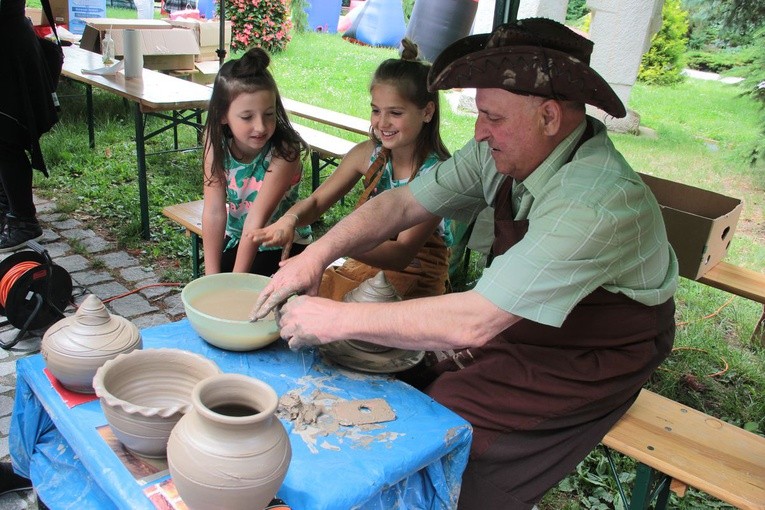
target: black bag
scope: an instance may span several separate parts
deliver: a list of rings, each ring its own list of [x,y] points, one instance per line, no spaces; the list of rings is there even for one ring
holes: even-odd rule
[[[54,92],[57,87],[58,81],[61,73],[64,60],[64,56],[63,51],[60,45],[45,38],[38,38],[41,49],[49,72],[49,76],[51,80],[51,88]]]
[[[49,76],[51,81],[51,88],[54,94],[60,77],[64,60],[64,55],[60,40],[57,34],[56,28],[49,0],[42,0],[42,4],[44,11],[56,39],[56,43],[46,38],[38,37],[38,41],[49,72]],[[54,102],[58,101],[54,96]]]

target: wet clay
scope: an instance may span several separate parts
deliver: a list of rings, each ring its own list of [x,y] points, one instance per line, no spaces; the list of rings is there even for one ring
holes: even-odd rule
[[[228,320],[247,321],[256,301],[259,296],[260,292],[253,290],[241,288],[233,289],[214,289],[204,294],[197,297],[190,301],[192,306],[202,313],[215,317]],[[273,312],[261,320],[273,320]]]

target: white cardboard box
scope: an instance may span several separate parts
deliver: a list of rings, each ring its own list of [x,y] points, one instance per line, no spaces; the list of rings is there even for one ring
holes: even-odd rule
[[[217,53],[220,45],[220,20],[204,20],[179,18],[174,20],[168,20],[171,25],[190,29],[195,32],[200,51],[196,58],[196,62],[219,60]],[[230,54],[230,46],[232,31],[232,27],[230,19],[224,22],[224,49]]]
[[[167,70],[194,69],[195,58],[199,53],[199,47],[194,34],[190,30],[181,28],[172,28],[168,29],[158,29],[140,30],[144,62],[144,68],[163,71]],[[124,32],[120,30],[113,30],[112,35],[115,45],[115,55],[119,57],[123,56],[123,38]]]

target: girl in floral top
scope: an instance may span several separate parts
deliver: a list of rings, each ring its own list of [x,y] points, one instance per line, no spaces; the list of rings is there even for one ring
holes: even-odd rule
[[[261,228],[281,218],[297,200],[302,173],[302,156],[309,148],[289,122],[274,79],[268,69],[270,58],[264,50],[254,47],[239,59],[226,62],[221,68],[215,81],[207,118],[204,158],[204,204],[202,222],[205,274],[224,272],[248,272],[270,276],[275,272],[282,257],[282,249],[277,246],[264,246],[242,237],[243,230]],[[299,253],[311,239],[310,225],[294,229],[294,242],[289,249],[290,256]]]
[[[434,164],[450,156],[440,136],[439,95],[427,91],[427,76],[431,65],[417,60],[417,46],[404,38],[402,58],[385,60],[377,69],[370,84],[371,106],[371,124],[370,139],[358,144],[347,154],[338,167],[309,197],[297,203],[278,221],[263,229],[245,229],[245,235],[268,246],[292,246],[294,228],[316,221],[323,213],[344,196],[364,177],[364,189],[360,203],[387,189],[406,184],[419,174],[427,172]],[[444,227],[444,220],[435,220],[417,225],[374,248],[325,271],[319,295],[340,300],[345,294],[382,269],[401,297],[410,298],[444,294],[448,273],[448,249],[450,229]],[[381,225],[386,218],[380,218]]]

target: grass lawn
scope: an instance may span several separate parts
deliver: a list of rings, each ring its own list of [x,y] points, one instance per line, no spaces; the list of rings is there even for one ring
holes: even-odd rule
[[[80,85],[64,82],[60,87],[62,118],[53,131],[41,139],[52,177],[35,176],[36,192],[57,201],[58,210],[72,214],[137,254],[163,274],[164,281],[188,282],[190,275],[190,250],[187,238],[161,215],[162,206],[202,198],[201,157],[197,151],[148,156],[152,235],[150,241],[141,241],[131,107],[117,97],[94,90],[97,148],[89,150],[82,92]],[[636,170],[741,198],[745,206],[726,260],[758,271],[765,270],[765,166],[749,166],[748,155],[759,133],[757,105],[741,95],[739,86],[692,80],[667,89],[636,84],[628,105],[641,116],[641,124],[657,133],[655,138],[613,134],[613,141]],[[760,434],[765,431],[765,361],[763,347],[749,341],[762,307],[748,301],[682,278],[676,298],[678,328],[675,351],[647,385],[654,391]],[[346,42],[337,35],[310,33],[295,35],[287,50],[273,57],[273,68],[283,96],[361,117],[369,116],[368,82],[378,62],[397,55],[392,49],[362,47]],[[542,502],[540,509],[621,508],[613,499],[617,493],[603,456],[596,450]],[[454,151],[473,135],[473,115],[451,111],[443,98],[443,136],[449,148]],[[720,508],[720,503],[692,490],[684,499],[672,498],[671,508]],[[320,233],[348,212],[354,202],[352,197],[330,211],[317,227]],[[169,138],[147,141],[148,153],[171,143]],[[314,124],[316,128],[354,140],[362,138]],[[618,466],[625,474],[633,472],[630,460],[620,460]],[[310,174],[306,172],[301,193],[310,190]],[[194,134],[183,133],[186,143],[193,145]]]

